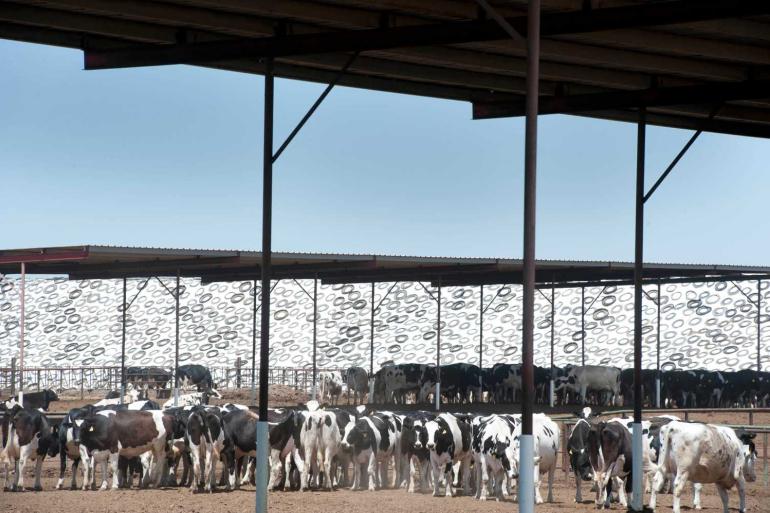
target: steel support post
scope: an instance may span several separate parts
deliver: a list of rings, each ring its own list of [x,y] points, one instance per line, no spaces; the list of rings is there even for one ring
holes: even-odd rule
[[[635,205],[635,245],[634,280],[634,417],[632,427],[632,487],[633,497],[630,508],[634,511],[642,511],[642,490],[643,474],[642,457],[643,453],[642,440],[642,378],[641,374],[642,366],[642,299],[644,215],[644,181],[645,161],[646,113],[643,106],[639,111],[639,117],[637,139],[636,186]]]
[[[483,333],[484,325],[483,321],[484,311],[484,288],[482,284],[480,287],[479,332],[479,348],[478,352],[479,362],[479,370],[483,369]],[[477,401],[481,403],[483,392],[483,372],[480,372],[479,379],[479,392]]]
[[[125,360],[126,338],[127,305],[127,280],[125,276],[123,279],[123,290],[122,313],[122,326],[121,349],[121,363],[120,386],[120,404],[123,404],[123,399],[125,394],[126,380]]]
[[[317,394],[317,318],[317,275],[314,279],[313,300],[313,340],[312,363],[312,398],[316,400],[318,399]]]
[[[585,358],[585,341],[586,337],[585,320],[585,287],[581,287],[581,365],[584,366],[586,365]]]
[[[661,285],[658,280],[657,287],[657,296],[656,303],[657,307],[656,336],[656,408],[661,408],[661,379],[660,362],[661,322]]]
[[[370,323],[370,357],[369,380],[369,393],[366,401],[370,404],[374,402],[374,371],[373,367],[374,355],[374,327],[375,305],[375,282],[371,282],[371,300]]]
[[[441,330],[441,279],[439,276],[438,281],[437,304],[437,334],[436,357],[436,374],[435,407],[436,411],[440,411],[441,405],[441,371],[440,362]]]
[[[262,214],[261,301],[260,363],[259,382],[259,420],[257,424],[256,437],[257,454],[256,461],[256,513],[267,513],[268,448],[268,426],[267,422],[268,406],[268,385],[269,367],[271,268],[272,200],[273,127],[274,92],[273,59],[267,58],[265,65],[263,150],[263,210]]]
[[[555,331],[555,287],[552,282],[551,299],[550,304],[551,302],[550,337],[550,366],[551,370],[549,388],[549,406],[554,408],[555,402],[555,395],[554,391],[555,385],[554,368],[555,370],[554,361]]]
[[[251,405],[256,405],[256,327],[257,305],[257,280],[255,279],[253,283],[253,296],[252,319],[252,358],[251,381]]]
[[[180,272],[177,268],[176,280],[175,299],[175,352],[174,375],[174,406],[178,406],[179,390],[179,379],[178,375],[179,365],[179,352],[180,330],[179,316],[180,310]]]
[[[761,361],[761,307],[762,303],[761,286],[761,280],[757,280],[757,285],[757,350],[757,355],[756,359],[757,363],[757,371],[761,372],[762,368]]]
[[[520,513],[534,513],[534,490],[533,411],[534,389],[533,350],[534,320],[536,205],[537,136],[539,84],[540,34],[540,0],[530,0],[528,7],[526,94],[525,145],[523,272],[523,299],[522,380],[522,433],[520,445],[519,509]]]
[[[20,329],[19,352],[19,380],[18,401],[23,407],[24,383],[23,377],[24,363],[25,337],[25,299],[26,291],[26,265],[22,261],[21,266],[20,291]]]

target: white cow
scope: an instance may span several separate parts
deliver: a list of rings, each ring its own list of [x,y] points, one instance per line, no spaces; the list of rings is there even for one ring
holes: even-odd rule
[[[325,371],[319,373],[320,390],[319,390],[321,402],[327,402],[331,404],[337,404],[342,391],[343,380],[340,371]]]
[[[739,437],[731,427],[674,421],[661,428],[662,447],[658,467],[650,500],[650,508],[654,509],[656,504],[656,494],[663,486],[667,473],[675,474],[673,508],[674,513],[680,513],[680,496],[687,482],[702,483],[715,483],[722,501],[724,513],[728,513],[728,490],[737,484],[740,502],[739,511],[745,513],[745,481],[752,482],[756,480],[754,465],[757,456],[753,440],[754,435],[743,434]],[[696,506],[699,510],[699,500],[698,496]]]
[[[540,491],[540,475],[548,473],[548,502],[553,502],[553,482],[557,461],[557,456],[560,445],[560,427],[545,414],[534,414],[533,418],[534,474],[535,498],[537,504],[543,504],[543,500]],[[513,458],[509,472],[509,478],[518,479],[520,464],[520,439],[522,432],[522,424],[517,424],[514,434]]]

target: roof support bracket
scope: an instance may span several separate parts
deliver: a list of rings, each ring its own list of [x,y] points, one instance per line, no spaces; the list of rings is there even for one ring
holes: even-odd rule
[[[484,11],[492,19],[516,42],[521,44],[525,43],[525,39],[503,16],[498,13],[496,9],[485,0],[476,0],[476,2]]]
[[[665,170],[647,193],[643,196],[643,203],[646,203],[674,168],[681,159],[687,152],[695,141],[696,141],[703,131],[702,129],[698,129],[691,137]],[[713,109],[709,115],[708,120],[712,120],[721,108],[720,104]]]
[[[350,57],[321,94],[313,104],[277,150],[272,157],[273,164],[280,156],[303,127],[310,118],[353,63],[360,53],[356,51]]]

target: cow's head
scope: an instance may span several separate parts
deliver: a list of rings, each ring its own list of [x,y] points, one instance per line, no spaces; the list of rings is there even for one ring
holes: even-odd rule
[[[428,450],[436,452],[440,454],[450,450],[454,442],[453,436],[446,422],[442,419],[439,419],[430,421],[425,424],[426,437],[425,438],[425,446]]]
[[[364,419],[360,419],[353,423],[348,423],[345,429],[344,437],[341,444],[343,449],[347,451],[355,449],[359,451],[368,447],[372,444],[370,429],[368,422]]]
[[[52,390],[48,389],[47,388],[44,392],[44,399],[46,404],[50,403],[51,402],[58,401],[59,399],[58,395]]]
[[[60,425],[54,425],[51,430],[51,433],[40,440],[39,445],[41,449],[45,449],[47,456],[52,457],[56,456],[59,452],[61,448],[60,446],[59,433]]]
[[[757,454],[755,444],[753,440],[757,434],[754,433],[740,433],[739,437],[742,443],[741,451],[743,463],[742,468],[743,475],[746,481],[751,482],[756,481],[755,463],[757,459]]]

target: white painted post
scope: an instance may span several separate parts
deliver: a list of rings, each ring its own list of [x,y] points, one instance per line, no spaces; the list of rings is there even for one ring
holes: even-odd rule
[[[533,435],[522,435],[520,441],[520,463],[518,484],[519,506],[520,513],[533,513],[534,509],[534,452]]]
[[[25,264],[23,261],[21,264],[20,301],[20,340],[19,344],[20,349],[19,368],[19,385],[18,400],[19,404],[23,406],[24,383],[23,380],[24,360],[25,336],[25,291],[26,269]]]
[[[267,513],[267,488],[269,464],[268,460],[269,442],[269,430],[267,421],[260,419],[257,423],[256,436],[257,434],[256,447],[257,451],[256,458],[256,473],[255,477],[256,489],[256,511],[259,513]]]
[[[643,475],[643,432],[641,423],[632,423],[632,473],[633,477],[632,484],[632,489],[633,497],[631,503],[631,508],[633,511],[642,512],[643,495],[642,491]]]

